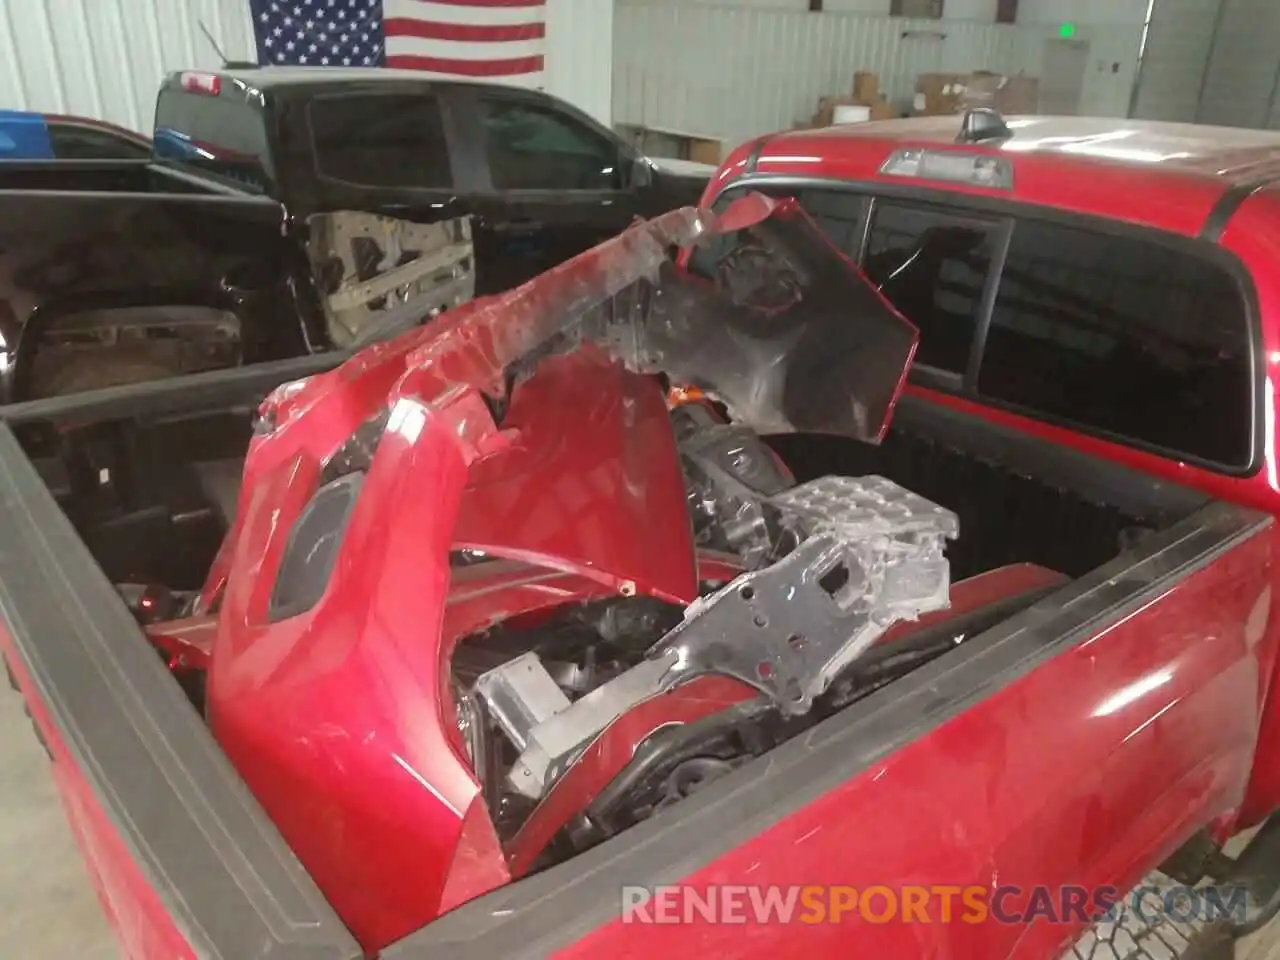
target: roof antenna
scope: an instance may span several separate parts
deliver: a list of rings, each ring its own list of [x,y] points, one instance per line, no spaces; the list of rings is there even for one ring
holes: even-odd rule
[[[997,110],[983,107],[967,109],[963,116],[961,130],[956,142],[961,143],[979,143],[992,140],[1002,140],[1011,138],[1013,133]]]
[[[200,30],[225,67],[228,59],[223,51],[220,47],[215,39],[202,20],[198,20],[197,23]]]

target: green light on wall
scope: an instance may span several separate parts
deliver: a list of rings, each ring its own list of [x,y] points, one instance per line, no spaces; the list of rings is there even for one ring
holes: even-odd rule
[[[1076,33],[1076,25],[1071,22],[1065,22],[1060,25],[1058,32],[1060,38],[1065,39],[1073,39]]]

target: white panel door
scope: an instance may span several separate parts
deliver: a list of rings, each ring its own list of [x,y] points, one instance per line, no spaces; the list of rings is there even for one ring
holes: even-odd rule
[[[1077,115],[1080,110],[1090,46],[1087,41],[1060,39],[1052,39],[1045,42],[1042,63],[1042,75],[1040,81],[1040,112],[1049,115]]]

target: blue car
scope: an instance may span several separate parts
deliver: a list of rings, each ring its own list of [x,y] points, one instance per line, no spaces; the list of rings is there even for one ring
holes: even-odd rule
[[[113,124],[81,117],[8,110],[0,110],[0,161],[21,160],[75,159],[79,160],[144,159],[151,155],[151,140],[147,137]]]

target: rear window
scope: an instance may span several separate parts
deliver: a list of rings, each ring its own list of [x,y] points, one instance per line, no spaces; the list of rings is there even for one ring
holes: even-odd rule
[[[745,183],[729,188],[714,204],[718,210],[751,189],[795,197],[838,246],[861,263],[868,276],[922,333],[916,363],[962,376],[991,305],[976,388],[980,395],[1040,417],[1233,471],[1251,467],[1255,409],[1252,332],[1247,293],[1240,280],[1223,264],[1153,233],[1123,233],[899,199],[877,198],[855,190],[815,186],[800,188]],[[713,275],[718,244],[696,252],[689,266],[696,274]],[[997,286],[993,275],[1006,234],[1009,245]]]
[[[323,177],[363,186],[393,188],[449,188],[452,184],[448,149],[438,100],[429,94],[391,94],[346,95],[317,98],[309,104],[308,113],[318,172]]]
[[[874,205],[863,263],[867,278],[921,331],[916,362],[952,373],[965,373],[975,332],[982,314],[984,293],[1002,231],[1000,222],[982,220],[907,204],[879,201]]]
[[[1208,462],[1235,468],[1247,467],[1251,459],[1253,409],[1251,336],[1246,302],[1239,282],[1220,265],[1151,240],[1038,222],[1016,223],[996,297],[978,382],[979,394]]]
[[[260,106],[248,100],[236,84],[228,83],[219,96],[190,93],[175,87],[163,89],[157,101],[153,150],[156,159],[165,165],[215,179],[254,193],[266,193],[270,188],[272,177],[264,117]]]

